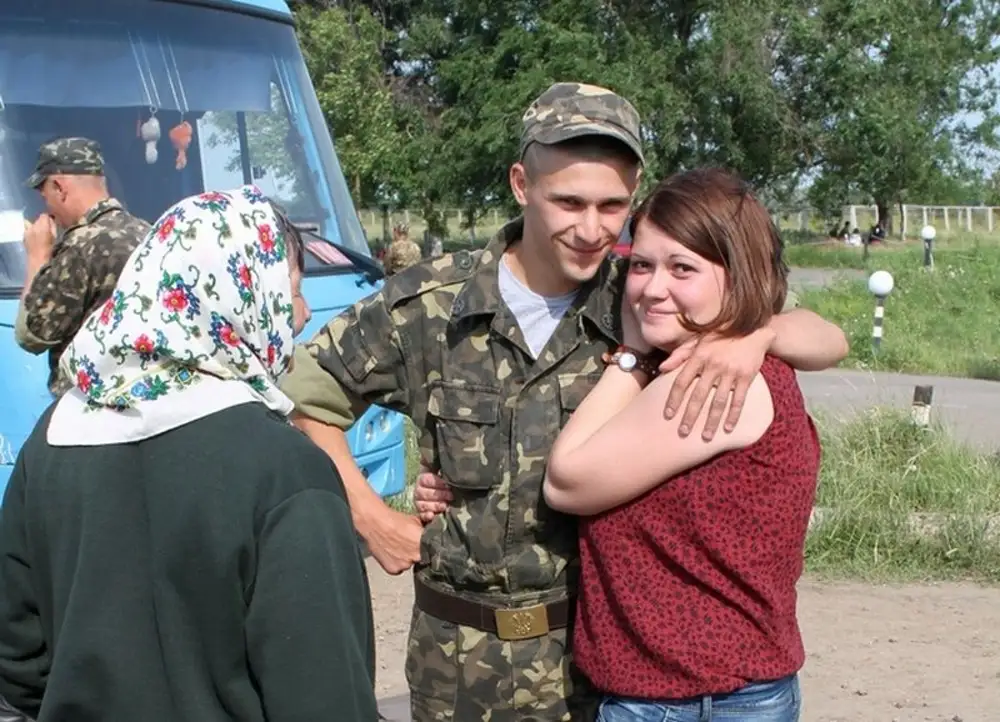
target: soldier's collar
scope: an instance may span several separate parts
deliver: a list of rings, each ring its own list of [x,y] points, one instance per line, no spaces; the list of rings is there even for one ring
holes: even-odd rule
[[[499,288],[499,266],[504,252],[510,244],[521,240],[523,233],[523,217],[518,217],[505,225],[490,241],[476,259],[470,251],[461,251],[453,255],[453,263],[461,270],[468,270],[470,275],[454,299],[451,309],[451,322],[455,324],[465,318],[481,315],[494,315],[501,311],[503,302]],[[618,305],[624,280],[625,265],[621,261],[609,258],[604,261],[597,275],[582,286],[570,312],[586,317],[605,335],[613,341],[619,341],[621,337]]]
[[[520,240],[523,232],[523,218],[518,217],[504,225],[479,254],[477,259],[470,251],[459,251],[453,255],[452,260],[457,268],[470,274],[453,301],[451,309],[451,323],[457,323],[465,318],[480,315],[494,315],[502,309],[502,300],[499,288],[499,266],[503,253],[510,244]]]
[[[103,214],[112,210],[122,210],[122,205],[117,199],[109,197],[99,201],[88,209],[78,221],[70,227],[74,228],[92,223]]]
[[[593,323],[598,330],[610,340],[616,343],[621,343],[620,314],[620,305],[623,299],[624,281],[627,261],[623,259],[607,258],[601,265],[600,269],[593,279],[581,286],[580,297],[583,306],[578,306],[580,315]]]

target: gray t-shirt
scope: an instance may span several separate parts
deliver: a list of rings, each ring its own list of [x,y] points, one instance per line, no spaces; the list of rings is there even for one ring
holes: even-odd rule
[[[543,296],[534,292],[516,278],[508,266],[504,258],[499,265],[499,289],[502,298],[514,316],[533,356],[537,358],[547,342],[554,332],[560,320],[572,304],[577,294],[576,290],[564,295],[552,297]]]

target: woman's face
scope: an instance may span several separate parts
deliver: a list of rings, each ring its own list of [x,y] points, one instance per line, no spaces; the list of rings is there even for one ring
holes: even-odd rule
[[[293,325],[294,335],[297,336],[301,333],[311,318],[311,311],[307,302],[302,293],[302,273],[299,269],[297,263],[297,259],[289,256],[289,264],[291,269],[290,274],[290,278],[293,302]]]
[[[626,300],[636,313],[643,339],[651,346],[670,351],[694,336],[680,322],[681,316],[699,324],[711,322],[720,314],[726,291],[726,276],[724,268],[707,260],[691,251],[644,218],[637,226],[630,254],[630,262],[625,289]]]

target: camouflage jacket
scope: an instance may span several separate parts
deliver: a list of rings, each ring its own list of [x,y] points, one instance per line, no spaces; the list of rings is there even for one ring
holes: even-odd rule
[[[110,198],[98,203],[87,212],[77,224],[66,229],[61,240],[57,242],[50,260],[38,271],[19,309],[16,332],[17,341],[24,349],[37,354],[48,350],[50,372],[47,386],[54,395],[59,395],[72,387],[68,379],[60,378],[58,363],[62,352],[91,313],[109,298],[128,258],[150,229],[150,224],[128,213],[116,199]]]
[[[410,416],[418,429],[421,456],[450,483],[455,498],[449,510],[425,528],[420,572],[461,592],[521,601],[554,599],[564,595],[567,586],[575,583],[578,552],[576,520],[545,507],[541,492],[546,459],[560,429],[603,373],[602,353],[614,348],[621,333],[617,312],[623,276],[619,262],[607,261],[596,278],[584,286],[537,360],[533,359],[517,322],[499,296],[498,265],[505,246],[521,237],[522,225],[518,220],[505,227],[483,251],[454,253],[427,260],[389,279],[381,290],[336,317],[308,343],[296,350],[294,369],[283,386],[303,414],[347,429],[369,403],[388,407]]]

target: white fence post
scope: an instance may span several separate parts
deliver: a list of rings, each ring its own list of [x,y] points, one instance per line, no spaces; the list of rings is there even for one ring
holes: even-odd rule
[[[937,206],[899,203],[891,207],[885,218],[880,215],[877,206],[861,205],[842,206],[838,228],[848,221],[851,230],[873,223],[885,224],[891,221],[895,227],[895,215],[900,215],[899,237],[905,238],[908,233],[917,233],[922,226],[937,224],[939,231],[951,231],[952,221],[956,222],[954,230],[961,233],[995,233],[1000,231],[996,212],[1000,206]],[[814,228],[815,210],[805,206],[798,207],[773,210],[773,217],[780,227],[804,232]],[[358,208],[357,219],[369,228],[380,228],[382,213],[380,209]],[[393,223],[404,219],[407,224],[427,222],[418,210],[398,208],[390,215]],[[461,209],[443,208],[439,210],[449,229],[462,223],[463,215]],[[494,228],[499,227],[506,219],[497,208],[492,208],[477,219],[484,226],[491,220]],[[985,226],[981,226],[977,218],[979,213],[985,213]],[[916,214],[912,221],[909,217],[911,213]],[[943,219],[937,215],[941,212]],[[956,214],[953,220],[952,211]]]

